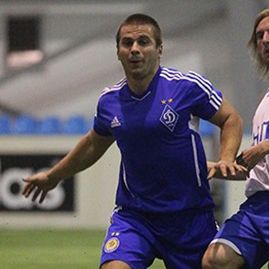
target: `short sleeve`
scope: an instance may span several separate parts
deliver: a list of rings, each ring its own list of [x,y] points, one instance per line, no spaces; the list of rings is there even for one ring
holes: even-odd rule
[[[102,98],[101,100],[100,98],[97,107],[97,111],[95,115],[94,120],[93,129],[99,134],[103,136],[111,136],[109,120],[108,119],[106,110],[104,108],[104,102],[102,102]]]
[[[191,110],[192,114],[206,120],[210,119],[219,109],[222,103],[223,98],[222,93],[211,84],[211,82],[202,76],[194,72],[189,72],[186,76],[187,80],[190,82],[189,87],[189,91],[191,106]]]

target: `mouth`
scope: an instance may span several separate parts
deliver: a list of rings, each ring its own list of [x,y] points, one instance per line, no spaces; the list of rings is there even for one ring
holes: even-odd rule
[[[129,59],[130,63],[134,63],[134,64],[142,62],[142,59],[141,58],[133,57]]]
[[[130,63],[132,63],[136,64],[141,62],[141,60],[130,60]]]
[[[136,68],[134,69],[139,68],[143,65],[143,62],[140,60],[131,60],[133,61],[129,61],[130,67],[132,68]]]
[[[265,50],[262,55],[262,57],[266,58],[267,60],[269,57],[269,50]]]

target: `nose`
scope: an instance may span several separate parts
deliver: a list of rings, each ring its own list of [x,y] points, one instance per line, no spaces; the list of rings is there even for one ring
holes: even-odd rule
[[[263,35],[263,42],[264,44],[268,44],[269,42],[269,31],[265,31]]]
[[[131,48],[131,52],[132,54],[136,54],[140,52],[139,44],[138,44],[136,40],[135,43],[134,41]]]

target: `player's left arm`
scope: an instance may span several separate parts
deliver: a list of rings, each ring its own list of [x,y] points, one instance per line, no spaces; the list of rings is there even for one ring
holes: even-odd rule
[[[237,153],[241,143],[243,126],[242,120],[240,116],[236,110],[227,100],[228,99],[223,98],[223,101],[219,109],[213,116],[209,121],[216,125],[220,128],[220,145],[219,160],[216,164],[216,167],[219,168],[221,173],[223,177],[227,177],[229,175],[235,175],[237,171],[241,171],[242,167],[236,164],[235,159]]]
[[[250,147],[250,148],[243,150],[240,156],[243,161],[245,166],[250,170],[269,153],[269,140],[264,140],[262,141],[256,145]]]

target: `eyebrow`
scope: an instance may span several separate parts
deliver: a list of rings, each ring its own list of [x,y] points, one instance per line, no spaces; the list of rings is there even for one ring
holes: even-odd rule
[[[257,30],[255,33],[255,35],[256,37],[262,35],[266,32],[269,32],[269,28],[267,29]]]

